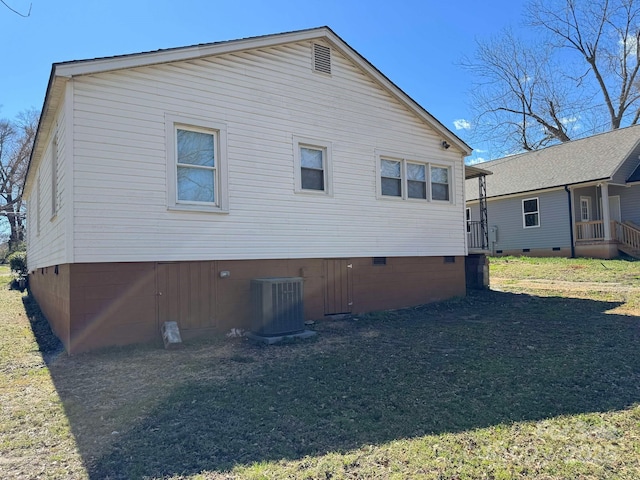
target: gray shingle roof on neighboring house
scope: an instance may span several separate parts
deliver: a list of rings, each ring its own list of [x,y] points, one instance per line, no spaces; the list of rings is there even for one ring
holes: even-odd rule
[[[493,197],[600,180],[610,179],[624,162],[631,156],[637,158],[640,153],[640,124],[549,147],[541,150],[511,156],[475,165],[483,169],[491,171],[493,175],[486,177],[487,197]],[[467,200],[474,200],[479,197],[472,185],[467,185]],[[631,176],[640,175],[637,169]]]

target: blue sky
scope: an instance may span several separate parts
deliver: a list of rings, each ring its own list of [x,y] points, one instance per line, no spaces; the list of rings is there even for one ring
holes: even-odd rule
[[[487,38],[509,25],[518,28],[525,0],[457,0],[400,0],[392,1],[310,0],[306,1],[276,0],[269,1],[249,0],[214,1],[196,0],[167,1],[163,0],[73,0],[3,0],[14,9],[25,14],[31,8],[29,18],[21,18],[0,4],[0,32],[3,47],[0,60],[0,118],[12,118],[25,108],[42,106],[52,63],[153,50],[277,33],[327,25],[428,111],[477,150],[474,154],[476,160],[491,156],[479,145],[471,142],[465,130],[456,129],[456,121],[469,119],[468,94],[471,85],[468,73],[458,65],[463,56],[473,56],[476,38]]]

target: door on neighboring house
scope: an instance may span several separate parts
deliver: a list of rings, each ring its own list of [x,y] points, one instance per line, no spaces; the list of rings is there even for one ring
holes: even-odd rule
[[[608,197],[609,203],[609,217],[611,222],[615,221],[622,222],[621,216],[620,195],[616,195]],[[601,213],[603,212],[602,199],[601,197],[599,205]]]
[[[352,307],[353,303],[352,298],[352,270],[353,266],[350,259],[325,259],[325,315],[352,313]]]
[[[614,196],[609,196],[609,215],[611,221],[616,221],[621,222],[622,220],[621,216],[620,195]]]
[[[158,325],[160,326],[167,321],[176,321],[181,330],[214,327],[214,319],[215,291],[212,284],[210,264],[206,262],[181,262],[179,263],[158,263],[156,271],[157,283],[157,301]]]

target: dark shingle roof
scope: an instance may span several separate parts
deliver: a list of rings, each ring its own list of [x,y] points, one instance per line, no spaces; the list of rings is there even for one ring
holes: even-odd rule
[[[640,124],[553,146],[540,150],[506,157],[476,165],[494,173],[486,179],[488,197],[492,197],[526,192],[611,178],[624,161],[633,153],[640,148]],[[476,189],[467,186],[468,200],[478,199]],[[637,170],[632,176],[638,174]]]

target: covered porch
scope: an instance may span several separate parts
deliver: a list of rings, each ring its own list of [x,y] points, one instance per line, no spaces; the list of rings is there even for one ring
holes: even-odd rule
[[[490,254],[489,245],[489,232],[488,227],[487,204],[486,175],[491,175],[491,172],[474,166],[466,166],[465,167],[465,180],[478,178],[478,195],[480,215],[480,220],[471,220],[469,214],[470,210],[466,209],[466,222],[467,246],[469,254]]]
[[[465,267],[466,285],[468,289],[484,289],[489,287],[489,270],[488,255],[490,254],[489,245],[489,238],[487,208],[486,176],[491,174],[491,172],[474,166],[465,166],[465,180],[477,178],[478,182],[480,220],[472,221],[470,217],[470,208],[465,208],[465,220],[467,251],[467,255],[465,258]]]
[[[574,215],[573,230],[575,256],[603,258],[613,258],[623,252],[636,258],[640,258],[640,227],[624,217],[623,213],[629,209],[625,203],[629,187],[602,182],[591,185],[572,188],[572,196],[575,207],[573,211]]]

